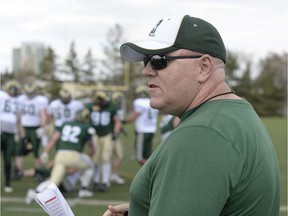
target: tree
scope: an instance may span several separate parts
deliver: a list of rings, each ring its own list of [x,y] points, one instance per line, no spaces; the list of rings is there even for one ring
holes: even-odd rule
[[[135,98],[136,94],[135,93],[135,89],[140,85],[147,84],[147,79],[144,77],[142,71],[143,73],[144,66],[142,62],[140,63],[128,63],[127,61],[125,67],[127,71],[128,69],[129,77],[129,81],[130,79],[129,86],[129,91],[126,92],[126,96],[127,110],[128,112],[132,111],[133,106],[133,102]]]
[[[6,81],[11,80],[15,78],[15,73],[7,71],[9,70],[7,68],[4,72],[0,72],[0,75],[1,79],[0,77],[1,84],[1,88],[4,86],[5,82],[8,82]]]
[[[100,71],[101,75],[102,75],[100,79],[103,78],[111,85],[123,85],[124,77],[124,62],[121,57],[120,55],[120,51],[119,49],[124,40],[123,37],[123,29],[119,24],[115,24],[115,26],[114,27],[109,29],[106,36],[107,36],[107,42],[105,46],[104,44],[104,53],[105,57],[101,62],[103,67],[102,67]]]
[[[35,80],[35,71],[25,64],[15,75],[15,79],[16,79],[22,84],[29,82],[32,80]]]
[[[238,85],[234,86],[234,89],[237,94],[238,95],[246,99],[252,103],[253,105],[253,99],[256,98],[252,95],[254,94],[253,89],[253,81],[251,78],[251,64],[253,64],[249,61],[247,62],[246,63],[246,67],[242,74],[242,75],[239,76],[239,78],[235,78],[236,81],[237,79],[237,84]]]
[[[52,82],[56,80],[55,76],[56,68],[57,70],[56,61],[56,56],[54,50],[50,47],[49,46],[46,50],[45,55],[43,60],[40,64],[40,72],[38,76],[38,78],[44,80],[48,81],[52,81]]]
[[[70,50],[67,58],[65,61],[65,66],[66,66],[63,72],[67,75],[68,75],[70,79],[75,82],[79,82],[80,80],[80,66],[79,62],[75,48],[75,44],[74,41],[73,41],[70,46]]]
[[[225,70],[226,77],[226,81],[232,88],[237,85],[238,85],[238,79],[236,73],[239,69],[240,67],[238,61],[238,56],[237,54],[230,51],[228,51]]]
[[[287,52],[281,55],[274,53],[270,53],[268,56],[260,61],[260,73],[255,82],[256,96],[257,100],[254,105],[257,112],[261,115],[287,115],[287,56]]]
[[[86,82],[90,82],[94,81],[94,75],[95,77],[94,70],[96,67],[96,60],[93,58],[92,51],[89,49],[87,53],[84,58],[84,62],[82,68],[82,72],[81,81]]]

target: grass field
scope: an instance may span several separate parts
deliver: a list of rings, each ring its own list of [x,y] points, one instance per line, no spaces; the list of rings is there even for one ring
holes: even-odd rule
[[[88,216],[92,215],[97,216],[101,216],[105,210],[108,203],[114,203],[114,204],[128,201],[128,193],[130,184],[135,174],[140,167],[135,161],[133,157],[133,143],[134,135],[132,125],[126,126],[125,127],[129,134],[129,137],[121,137],[125,144],[126,155],[119,173],[125,178],[126,182],[124,185],[115,185],[113,184],[107,193],[102,193],[98,192],[94,194],[93,198],[85,199],[81,199],[77,198],[77,191],[64,195],[70,204],[75,215]],[[20,181],[12,181],[14,192],[10,194],[5,193],[1,189],[1,216],[43,216],[47,215],[38,204],[34,203],[30,205],[24,204],[24,199],[27,189],[36,187],[38,182],[31,178],[27,178]],[[281,216],[287,215],[287,118],[263,118],[263,121],[267,128],[273,140],[279,162],[281,174]],[[32,163],[32,156],[30,155],[25,162],[25,167],[28,168]],[[156,148],[156,143],[159,143],[159,134],[156,135],[154,142]]]

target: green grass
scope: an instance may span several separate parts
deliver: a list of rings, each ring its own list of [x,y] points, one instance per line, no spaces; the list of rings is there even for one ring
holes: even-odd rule
[[[128,196],[129,188],[135,174],[140,167],[137,162],[133,158],[133,148],[134,134],[132,125],[124,126],[129,133],[129,137],[122,137],[122,139],[125,144],[125,158],[121,167],[120,174],[125,178],[126,182],[124,185],[112,185],[112,186],[107,193],[95,192],[93,198],[87,199],[87,200],[102,201],[110,200],[117,203],[128,201]],[[1,190],[1,216],[41,216],[47,215],[38,204],[34,203],[31,205],[24,204],[24,199],[27,189],[36,187],[38,185],[33,178],[27,178],[20,181],[12,181],[14,192],[10,194],[6,194]],[[281,176],[281,206],[287,206],[287,118],[262,118],[262,119],[270,134],[274,143],[277,156],[279,161]],[[87,216],[94,215],[101,216],[106,209],[106,204],[102,204],[88,205],[77,204],[71,208],[75,215]],[[69,200],[77,200],[77,191],[63,195]],[[32,165],[32,155],[30,155],[25,162],[25,167],[27,168]],[[159,134],[157,134],[154,140],[154,147],[156,147],[159,142]],[[4,201],[3,197],[8,198],[18,198],[15,202],[10,201],[8,202]],[[281,212],[280,216],[286,215],[286,212]]]
[[[281,205],[286,206],[287,206],[287,118],[262,118],[263,121],[271,137],[274,144],[279,164],[280,171],[281,177]]]

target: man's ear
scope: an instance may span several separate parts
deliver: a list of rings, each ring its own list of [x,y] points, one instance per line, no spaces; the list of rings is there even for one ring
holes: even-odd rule
[[[201,83],[205,82],[210,76],[212,72],[213,65],[212,58],[208,55],[203,55],[200,60],[199,62],[201,70],[200,72],[198,81]]]

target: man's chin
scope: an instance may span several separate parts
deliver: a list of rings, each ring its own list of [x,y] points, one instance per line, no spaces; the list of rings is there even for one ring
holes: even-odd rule
[[[160,103],[162,102],[158,100],[160,99],[154,98],[150,98],[150,106],[155,109],[162,110],[164,108],[162,103]]]

